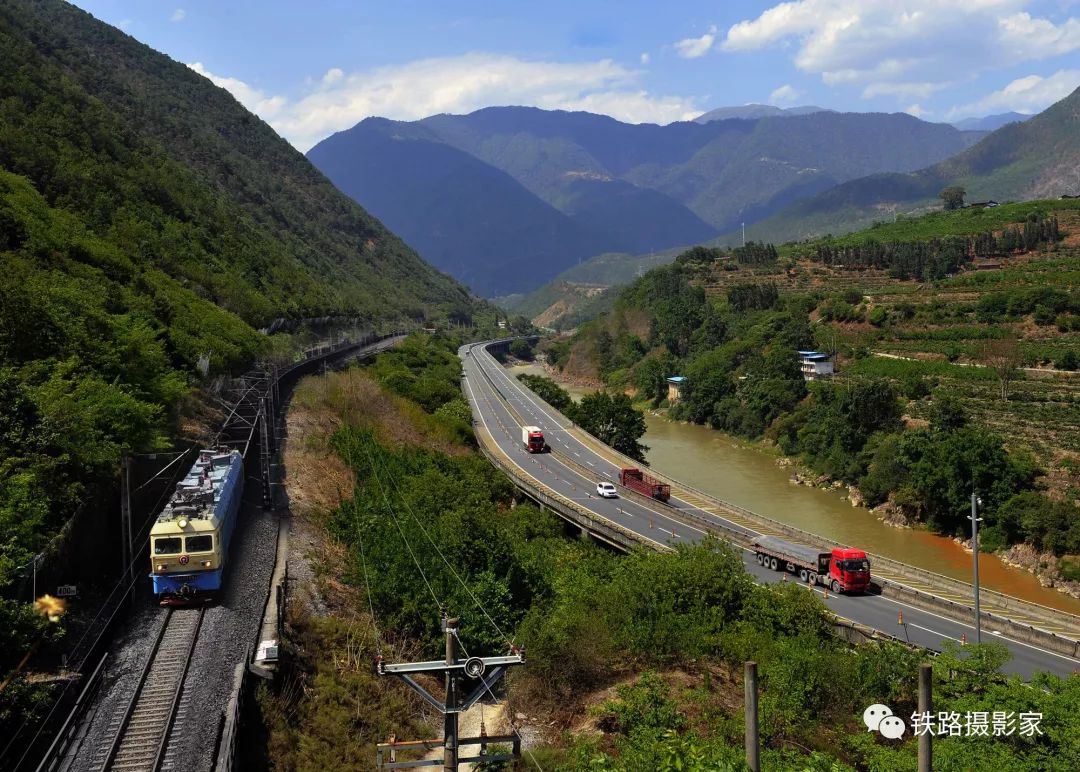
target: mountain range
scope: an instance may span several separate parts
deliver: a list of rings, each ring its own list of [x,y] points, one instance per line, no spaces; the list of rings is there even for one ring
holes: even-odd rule
[[[1080,88],[1037,115],[1020,122],[1010,121],[964,152],[914,172],[880,174],[854,179],[793,204],[747,229],[748,237],[778,242],[850,231],[899,214],[918,213],[941,205],[937,194],[948,185],[964,186],[968,201],[1003,201],[1080,195]],[[726,240],[734,240],[734,232]]]
[[[462,280],[481,295],[495,296],[532,290],[572,265],[603,252],[645,253],[708,240],[742,223],[760,220],[805,197],[870,173],[915,170],[960,152],[984,134],[922,121],[905,114],[861,114],[824,111],[655,125],[623,123],[604,115],[500,106],[464,115],[436,115],[413,123],[372,118],[324,140],[309,151],[308,158],[341,189],[390,226],[433,264]]]
[[[776,106],[751,103],[739,106],[728,106],[716,108],[701,115],[694,119],[696,123],[706,123],[717,120],[722,120],[734,118],[753,119],[765,117],[789,117],[820,112],[835,112],[824,108],[809,105],[786,108],[781,108]]]
[[[953,126],[962,130],[993,131],[1009,123],[1026,121],[1031,115],[1014,112],[1005,113],[979,117],[975,117],[953,122]]]

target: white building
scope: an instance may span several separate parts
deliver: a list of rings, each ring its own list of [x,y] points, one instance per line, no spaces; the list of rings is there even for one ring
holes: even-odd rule
[[[831,377],[834,373],[834,366],[830,355],[816,351],[803,351],[798,351],[800,366],[804,379],[809,381]]]

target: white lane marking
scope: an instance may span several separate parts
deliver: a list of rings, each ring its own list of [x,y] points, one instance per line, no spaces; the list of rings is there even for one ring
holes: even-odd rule
[[[910,622],[906,622],[903,626],[908,626],[923,630],[932,634],[955,641],[959,641],[960,639],[954,637],[932,629]]]
[[[479,403],[477,402],[475,394],[472,387],[472,381],[468,381],[467,386],[474,403],[478,406]],[[490,432],[482,410],[477,409],[477,413],[479,416],[480,420],[484,427],[486,429]]]
[[[935,613],[915,606],[911,606],[881,595],[868,597],[880,599],[911,610],[921,612],[949,623],[958,625],[967,630],[974,630],[973,626]],[[1073,663],[1079,662],[1076,658],[1071,657],[1020,641],[992,630],[992,634],[996,635],[1004,640],[1043,654],[1048,654]],[[691,508],[710,517],[734,525],[734,523],[711,513],[696,508]],[[495,368],[504,379],[517,389],[520,388],[503,372],[501,367]],[[746,547],[741,547],[745,551],[752,554],[753,550]],[[690,526],[691,529],[703,534],[706,532]],[[550,418],[551,417],[542,406],[540,409]],[[925,628],[921,628],[936,634],[942,634]],[[586,461],[589,466],[595,467],[594,463]],[[949,636],[943,636],[956,640],[958,640]],[[666,517],[665,519],[672,520]]]
[[[889,602],[899,606],[923,613],[953,624],[959,625],[966,630],[974,630],[973,625],[943,616],[915,606],[908,605],[882,595],[871,595],[870,598]],[[1075,664],[1080,660],[1020,641],[1000,633],[994,633],[1004,640],[1008,641],[1043,654],[1051,655]]]

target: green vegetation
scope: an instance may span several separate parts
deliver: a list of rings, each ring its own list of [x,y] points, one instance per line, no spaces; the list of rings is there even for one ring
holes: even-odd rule
[[[620,294],[611,313],[581,328],[573,339],[547,346],[549,361],[583,376],[581,361],[591,361],[596,375],[614,389],[634,389],[658,407],[666,403],[665,377],[685,375],[680,403],[670,406],[670,417],[705,424],[743,437],[768,439],[819,473],[859,488],[870,506],[889,502],[910,517],[948,535],[966,535],[967,500],[973,483],[986,503],[987,550],[1025,541],[1061,556],[1080,552],[1071,513],[1079,480],[1070,461],[1080,450],[1080,383],[1060,377],[1033,379],[1022,367],[1060,363],[1065,371],[1078,366],[1080,313],[1080,262],[1066,240],[1079,221],[1073,202],[1038,202],[933,215],[916,225],[906,223],[784,249],[776,267],[758,262],[748,269],[719,263],[714,250],[698,247],[634,282]],[[794,350],[814,347],[837,356],[841,376],[829,382],[805,383]],[[996,256],[1002,267],[976,272],[962,268],[978,255]],[[907,274],[943,275],[963,271],[933,284],[914,285],[897,279]],[[952,420],[942,420],[943,406],[951,406]]]
[[[1052,248],[1061,238],[1057,219],[1038,212],[1030,212],[1020,226],[1006,225],[999,236],[990,231],[965,236],[955,235],[942,238],[935,237],[927,240],[881,242],[874,239],[851,245],[836,246],[826,240],[817,244],[814,259],[826,265],[849,269],[888,268],[890,276],[900,279],[943,279],[977,258],[1007,256],[1017,252],[1027,252],[1045,247]]]
[[[612,394],[598,391],[583,396],[580,402],[575,403],[568,393],[546,377],[522,374],[517,377],[552,406],[559,410],[586,431],[622,453],[644,463],[648,448],[639,442],[646,429],[644,417],[634,406],[626,394]]]
[[[462,641],[471,654],[504,651],[509,637],[528,648],[528,665],[511,675],[508,708],[537,717],[591,714],[598,732],[563,736],[531,752],[542,768],[556,770],[741,769],[741,664],[748,658],[760,663],[763,765],[778,770],[910,769],[914,764],[915,739],[891,742],[866,732],[860,714],[870,702],[884,702],[905,718],[915,711],[918,652],[890,642],[853,647],[837,638],[817,596],[794,584],[765,586],[754,583],[731,548],[710,541],[671,554],[641,552],[621,557],[564,534],[563,526],[551,514],[512,500],[511,486],[461,447],[439,451],[422,439],[401,442],[403,415],[422,429],[439,414],[415,409],[371,426],[362,410],[333,434],[333,446],[356,474],[356,492],[330,514],[330,528],[347,550],[347,568],[336,574],[353,588],[339,614],[352,622],[305,618],[290,622],[304,668],[276,699],[261,699],[271,730],[271,759],[280,769],[367,768],[374,744],[390,733],[419,732],[402,690],[375,681],[360,663],[381,652],[416,651],[416,658],[440,653],[439,608],[463,619]],[[1042,712],[1041,736],[943,737],[934,740],[938,769],[958,771],[992,762],[1006,770],[1070,770],[1080,761],[1076,724],[1080,699],[1080,680],[1039,676],[1031,690],[997,672],[1007,654],[998,644],[949,649],[934,662],[936,710]],[[398,371],[402,361],[417,379],[441,377],[447,386],[455,380],[436,339],[391,363],[377,363],[372,372]],[[362,398],[381,414],[380,399]],[[613,687],[598,701],[590,695]]]
[[[173,445],[179,418],[194,410],[192,394],[206,370],[213,376],[246,370],[256,358],[291,349],[287,335],[271,341],[256,328],[320,317],[340,318],[343,326],[448,318],[465,323],[478,306],[462,287],[425,264],[396,237],[330,185],[297,152],[225,92],[191,70],[60,0],[12,0],[0,8],[0,304],[0,594],[10,596],[14,575],[79,510],[104,517],[114,511],[120,450],[148,452]],[[60,625],[37,625],[27,605],[0,598],[0,626],[5,632],[0,682],[31,648],[59,637]],[[44,681],[31,688],[19,675],[0,698],[0,728],[9,716],[34,717],[50,687]],[[50,661],[56,649],[42,644],[40,661]]]
[[[0,9],[0,42],[6,55],[0,63],[0,127],[0,168],[28,178],[48,203],[77,216],[85,229],[103,239],[140,269],[153,266],[257,327],[276,319],[344,315],[366,318],[425,317],[424,305],[467,314],[470,304],[464,289],[419,260],[406,246],[330,184],[290,146],[225,92],[191,70],[60,0],[14,0]]]

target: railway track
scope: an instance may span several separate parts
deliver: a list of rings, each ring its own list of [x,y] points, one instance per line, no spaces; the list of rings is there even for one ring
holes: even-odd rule
[[[155,641],[151,654],[141,674],[135,691],[117,725],[111,742],[95,768],[102,771],[129,772],[157,772],[162,766],[182,694],[185,680],[206,609],[170,609]]]

